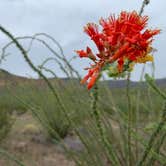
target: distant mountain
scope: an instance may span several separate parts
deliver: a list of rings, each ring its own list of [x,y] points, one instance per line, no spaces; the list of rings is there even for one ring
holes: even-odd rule
[[[26,78],[26,77],[19,76],[12,74],[7,71],[3,69],[0,69],[0,85],[2,86],[6,81],[10,82],[10,80],[13,81],[22,82],[20,81],[25,82],[31,81],[36,82],[43,82],[43,80],[39,79]],[[126,80],[107,80],[103,82],[108,85],[111,88],[123,88],[125,87],[127,83]],[[162,78],[164,79],[156,79],[156,83],[157,85],[162,87],[166,87],[166,78]],[[63,81],[64,84],[68,83],[72,81],[77,82],[77,81],[80,82],[75,78],[61,78],[57,80],[59,80]],[[140,84],[140,83],[135,81],[131,81],[130,86],[133,87],[141,86],[145,86],[145,82],[144,82]],[[58,78],[50,78],[50,81],[56,81],[57,79]]]
[[[157,85],[161,86],[165,86],[166,88],[166,78],[161,78],[163,79],[156,79],[156,81]]]
[[[107,80],[109,81],[105,81],[107,85],[111,88],[122,88],[126,87],[127,83],[127,81],[125,80]],[[161,87],[166,87],[166,78],[161,78],[163,79],[156,79],[156,84]],[[146,84],[145,82],[139,83],[141,82],[131,81],[130,83],[130,87],[134,87],[143,86],[143,87],[147,85]]]
[[[12,74],[9,72],[3,69],[0,69],[0,85],[1,87],[6,85],[6,83],[10,83],[11,81],[11,83],[15,82],[19,83],[18,82],[22,83],[23,82],[29,82],[27,81],[32,80],[25,77],[19,76]]]
[[[3,69],[0,69],[0,82],[2,80],[13,79],[11,78],[15,79],[19,79],[23,80],[24,79],[28,79],[25,77],[19,76],[12,74],[9,72]]]
[[[9,76],[12,76],[12,74],[11,74],[7,71],[3,69],[0,69],[0,79],[3,79]]]

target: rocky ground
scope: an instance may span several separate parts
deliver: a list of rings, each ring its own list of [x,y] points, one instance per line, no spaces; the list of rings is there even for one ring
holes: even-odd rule
[[[28,114],[26,114],[19,116],[19,117],[15,123],[12,130],[7,139],[2,142],[1,147],[6,150],[11,154],[12,154],[22,161],[26,166],[75,166],[74,162],[69,160],[64,154],[64,152],[61,147],[50,142],[43,133],[40,129],[39,125],[33,120],[32,116]],[[73,138],[71,137],[73,136],[68,136],[63,140],[66,145],[75,150],[79,151],[82,147],[79,141]],[[4,156],[0,155],[0,166],[16,166],[16,164],[12,161],[7,160]]]

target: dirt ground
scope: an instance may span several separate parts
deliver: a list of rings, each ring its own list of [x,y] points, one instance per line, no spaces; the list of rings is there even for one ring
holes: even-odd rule
[[[1,145],[2,148],[6,150],[11,154],[15,156],[25,164],[25,166],[75,166],[74,162],[71,161],[65,156],[63,151],[59,149],[57,145],[54,144],[47,140],[46,136],[42,133],[39,125],[33,119],[31,115],[26,113],[26,114],[22,115],[18,117],[13,127],[13,128],[8,137]],[[12,161],[7,160],[4,156],[0,155],[0,166],[16,166],[16,164]]]

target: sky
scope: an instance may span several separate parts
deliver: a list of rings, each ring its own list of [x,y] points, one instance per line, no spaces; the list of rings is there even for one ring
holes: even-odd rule
[[[134,10],[139,11],[141,6],[142,0],[71,0],[9,0],[0,0],[0,24],[17,37],[20,36],[32,36],[36,33],[46,33],[52,36],[59,42],[63,49],[65,56],[69,59],[76,55],[74,50],[85,49],[88,44],[95,50],[96,49],[89,37],[83,32],[83,27],[89,22],[98,23],[98,20],[102,17],[107,18],[111,14],[115,13],[117,14],[123,10],[130,11]],[[145,7],[144,13],[150,17],[148,27],[153,28],[158,28],[162,30],[161,34],[156,37],[155,38],[153,45],[158,51],[154,53],[155,61],[155,78],[161,78],[166,77],[166,57],[165,53],[166,33],[166,22],[164,18],[166,18],[166,1],[162,0],[151,0],[150,4]],[[36,77],[36,75],[30,68],[24,60],[18,50],[14,46],[10,46],[6,52],[11,54],[0,64],[0,68],[6,69],[10,72],[21,76]],[[40,43],[35,42],[30,53],[30,57],[36,65],[41,64],[44,59],[51,55]],[[83,69],[89,65],[88,61],[81,59],[72,60],[72,63],[80,72],[82,76],[87,73]],[[141,65],[137,65],[135,70],[132,74],[132,80],[139,80],[142,67]],[[64,76],[57,66],[57,64],[47,63],[49,68],[57,72],[59,76],[63,77]],[[6,43],[10,42],[8,38],[0,32],[0,50]],[[49,44],[59,53],[58,48],[48,39]],[[146,64],[146,71],[151,73],[151,64]],[[22,43],[27,48],[29,40]]]

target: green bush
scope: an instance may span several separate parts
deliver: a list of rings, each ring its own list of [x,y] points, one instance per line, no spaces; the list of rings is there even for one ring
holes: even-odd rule
[[[14,120],[9,113],[9,112],[4,109],[0,109],[0,142],[5,138],[6,138],[7,135],[11,129],[12,125],[14,121]]]
[[[74,128],[70,124],[66,117],[66,116],[59,103],[55,97],[49,89],[48,89],[46,84],[40,82],[35,84],[31,83],[27,86],[25,85],[19,86],[19,88],[22,93],[18,94],[18,90],[17,92],[19,100],[23,100],[28,110],[32,111],[33,115],[37,119],[48,134],[50,138],[58,140],[65,137]],[[63,79],[60,83],[59,80],[54,79],[56,80],[52,80],[52,83],[54,87],[59,95],[59,97],[65,108],[66,112],[71,119],[71,121],[74,121],[77,127],[81,125],[81,121],[86,118],[87,114],[88,111],[89,113],[91,108],[90,103],[90,99],[89,95],[85,89],[80,86],[79,81],[75,82],[72,80],[64,81]]]
[[[47,130],[48,133],[51,138],[54,139],[59,140],[61,138],[65,138],[69,132],[70,128],[70,126],[66,121],[66,123],[62,121],[59,121],[58,118],[58,116],[55,120],[54,118],[54,121],[50,121],[48,122],[49,124],[49,128]],[[50,120],[49,117],[48,120]]]

